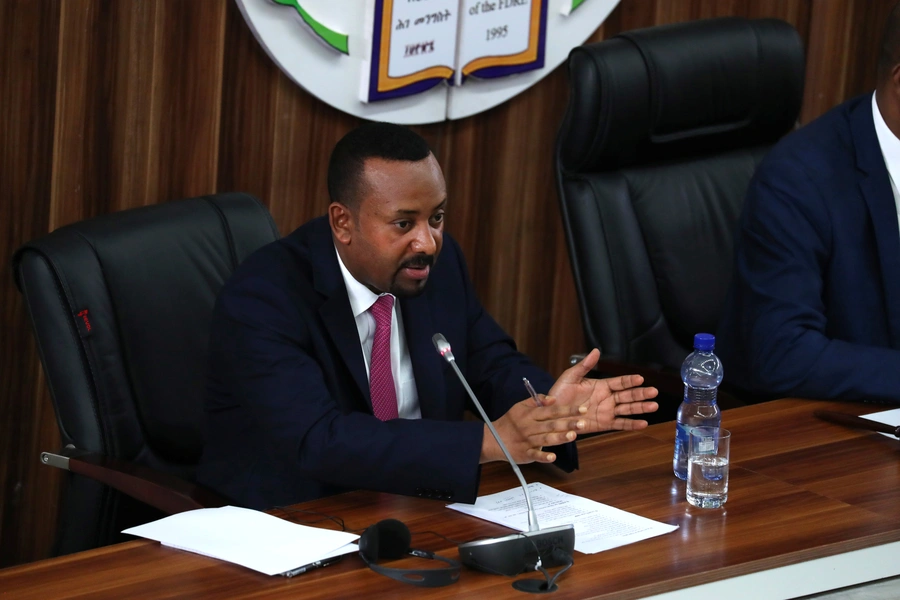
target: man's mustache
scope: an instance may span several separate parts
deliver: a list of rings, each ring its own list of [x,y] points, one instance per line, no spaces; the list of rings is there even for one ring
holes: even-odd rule
[[[433,255],[421,254],[412,257],[403,262],[400,266],[400,269],[407,268],[418,268],[431,267],[434,263],[435,258]]]

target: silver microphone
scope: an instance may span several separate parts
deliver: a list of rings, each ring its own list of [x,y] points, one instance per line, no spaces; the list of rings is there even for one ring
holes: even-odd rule
[[[560,564],[569,564],[574,548],[575,537],[574,526],[570,524],[540,530],[529,490],[521,471],[458,367],[448,342],[442,334],[436,333],[432,339],[436,349],[451,366],[515,473],[523,489],[527,507],[529,531],[492,539],[463,543],[458,548],[462,563],[470,567],[487,572],[513,576],[527,570],[535,570],[539,566],[556,566]],[[565,556],[561,557],[554,550],[562,550]]]

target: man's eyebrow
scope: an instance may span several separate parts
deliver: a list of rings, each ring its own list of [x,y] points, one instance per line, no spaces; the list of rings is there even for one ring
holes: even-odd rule
[[[396,209],[395,214],[406,216],[413,216],[418,215],[420,211],[412,209]],[[438,210],[443,209],[447,202],[446,197],[442,202],[433,209],[432,212]]]

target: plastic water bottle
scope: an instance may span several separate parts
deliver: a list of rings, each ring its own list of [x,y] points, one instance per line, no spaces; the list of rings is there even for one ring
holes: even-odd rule
[[[687,476],[687,465],[689,446],[689,433],[691,428],[704,426],[719,427],[721,423],[721,413],[716,401],[718,388],[722,381],[724,373],[722,363],[713,351],[715,346],[715,336],[707,333],[697,333],[694,338],[694,351],[686,357],[681,369],[681,374],[684,385],[684,399],[677,412],[676,423],[676,437],[674,450],[673,469],[676,476],[684,480]]]

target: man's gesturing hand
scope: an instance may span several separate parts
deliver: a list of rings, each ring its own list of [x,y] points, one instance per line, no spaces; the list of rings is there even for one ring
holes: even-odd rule
[[[612,429],[619,430],[638,430],[647,427],[647,422],[643,420],[636,420],[626,417],[654,412],[658,409],[658,404],[651,400],[657,396],[658,392],[654,387],[640,387],[644,380],[641,375],[628,375],[604,379],[593,379],[585,377],[597,363],[600,356],[599,350],[593,349],[582,361],[566,370],[550,390],[549,395],[556,399],[556,405],[586,407],[588,411],[584,415],[585,427],[578,433],[590,433]]]
[[[588,408],[577,405],[563,406],[552,398],[545,398],[544,406],[538,408],[532,399],[528,399],[513,405],[507,413],[492,423],[517,464],[524,464],[534,462],[550,463],[556,461],[556,454],[543,451],[542,446],[554,446],[574,440],[579,432],[583,432],[588,422],[584,418]],[[502,452],[485,424],[482,446],[481,463],[497,460],[506,460]]]

